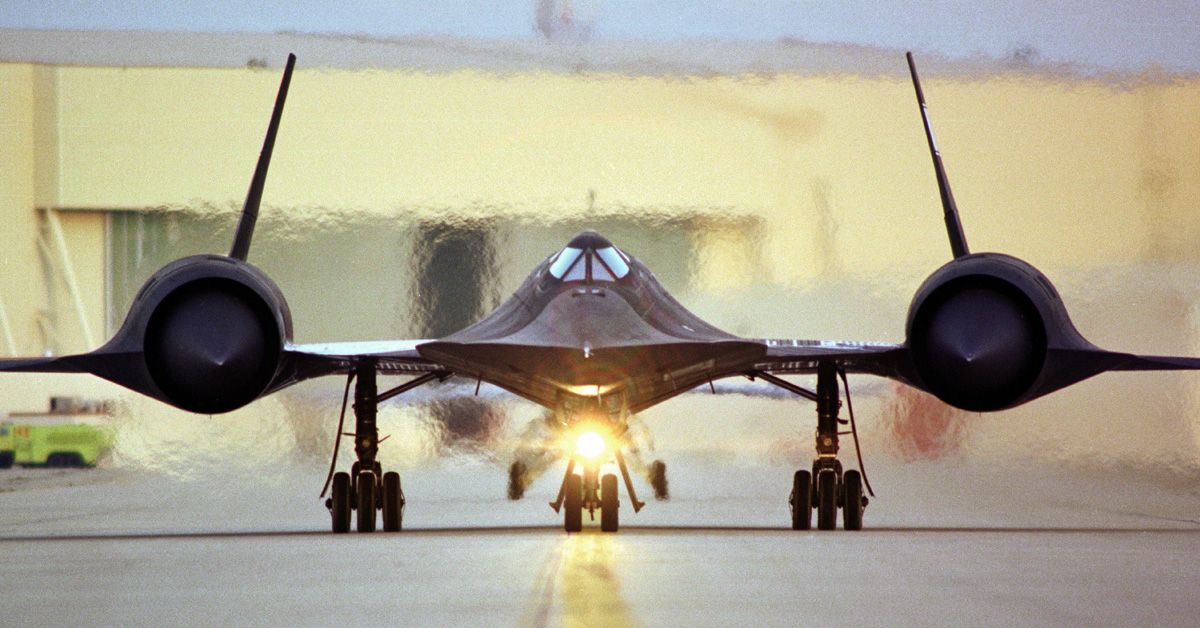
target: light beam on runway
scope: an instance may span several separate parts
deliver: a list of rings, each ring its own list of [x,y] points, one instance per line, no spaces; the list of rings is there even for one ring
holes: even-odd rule
[[[561,540],[548,554],[537,576],[522,624],[540,627],[556,623],[566,626],[593,626],[621,627],[637,625],[629,605],[623,595],[616,564],[621,548],[620,539],[616,536],[599,532],[593,529],[586,529],[581,533],[571,535]],[[559,615],[559,622],[551,622],[555,609]]]

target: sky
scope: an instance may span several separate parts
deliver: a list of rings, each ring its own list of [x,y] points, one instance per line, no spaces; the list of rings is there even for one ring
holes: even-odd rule
[[[825,0],[556,0],[569,1],[577,23],[582,23],[592,39],[665,41],[694,38],[769,40],[790,37],[817,42],[851,43],[940,52],[956,58],[980,55],[1003,58],[1018,50],[1033,50],[1041,61],[1072,63],[1110,69],[1136,70],[1151,66],[1174,70],[1200,71],[1200,39],[1194,28],[1200,21],[1200,2],[1159,0],[1011,0],[1003,3],[954,0],[919,0],[903,3],[886,0],[843,1]],[[0,27],[22,28],[223,32],[315,32],[392,36],[436,34],[495,39],[526,39],[539,36],[534,26],[535,0],[363,0],[333,3],[322,0],[258,2],[242,0],[179,0],[172,2],[145,0],[0,0]]]

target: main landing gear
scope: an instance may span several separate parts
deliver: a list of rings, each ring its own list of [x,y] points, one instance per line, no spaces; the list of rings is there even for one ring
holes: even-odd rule
[[[399,474],[393,471],[385,473],[376,458],[380,441],[376,424],[378,402],[417,387],[435,379],[444,379],[445,373],[428,373],[381,395],[377,391],[375,361],[367,359],[355,364],[351,377],[355,382],[354,400],[355,430],[352,434],[343,434],[339,423],[338,443],[342,436],[354,436],[357,459],[349,473],[343,472],[332,473],[335,468],[338,448],[336,442],[331,470],[331,496],[325,502],[331,516],[333,533],[345,533],[350,531],[352,517],[358,532],[374,532],[380,518],[384,532],[394,532],[402,530],[405,499]],[[342,413],[344,418],[346,401],[344,397]],[[348,381],[346,394],[348,398],[350,381]]]
[[[863,494],[863,479],[860,471],[852,470],[844,471],[837,457],[839,446],[838,413],[840,404],[836,365],[822,361],[818,366],[818,385],[815,400],[817,404],[818,424],[816,434],[816,459],[813,463],[811,471],[802,469],[795,472],[789,500],[792,528],[796,530],[809,530],[812,525],[812,510],[817,510],[817,527],[821,530],[836,530],[838,510],[842,511],[843,529],[848,530],[862,530],[863,514],[869,500]]]
[[[353,473],[339,472],[333,476],[332,495],[327,504],[332,516],[332,531],[338,533],[350,532],[352,510],[357,513],[355,520],[357,532],[372,532],[376,530],[377,510],[381,514],[383,530],[389,532],[401,531],[405,501],[398,472],[381,473],[381,468],[377,463],[372,471],[360,471],[356,462]]]

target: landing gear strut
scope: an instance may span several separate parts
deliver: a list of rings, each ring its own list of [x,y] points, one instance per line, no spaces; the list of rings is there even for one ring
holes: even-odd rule
[[[837,528],[837,510],[842,509],[843,527],[847,530],[862,530],[863,513],[868,501],[863,495],[862,475],[857,470],[844,471],[838,458],[839,444],[839,417],[840,401],[837,366],[830,362],[820,362],[817,371],[818,379],[816,397],[818,421],[816,433],[816,456],[811,471],[799,470],[795,472],[789,504],[791,508],[793,529],[802,530],[811,529],[812,508],[817,509],[817,527],[821,530],[832,530]]]
[[[401,531],[405,499],[398,472],[385,472],[376,458],[380,441],[376,424],[377,406],[382,399],[416,387],[438,376],[434,374],[427,374],[382,396],[378,394],[376,379],[376,362],[367,358],[354,365],[353,376],[355,380],[354,402],[355,428],[353,435],[357,460],[352,466],[350,473],[338,472],[332,475],[332,494],[326,504],[331,513],[333,533],[344,533],[350,530],[351,510],[356,512],[356,529],[360,532],[372,532],[376,530],[377,513],[381,512],[384,532]]]

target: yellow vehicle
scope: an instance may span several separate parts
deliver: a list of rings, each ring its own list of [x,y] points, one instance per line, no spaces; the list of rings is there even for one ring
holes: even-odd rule
[[[69,467],[93,467],[110,448],[112,439],[108,430],[97,425],[69,423],[41,424],[0,422],[0,468],[7,468],[15,464],[22,466]]]

